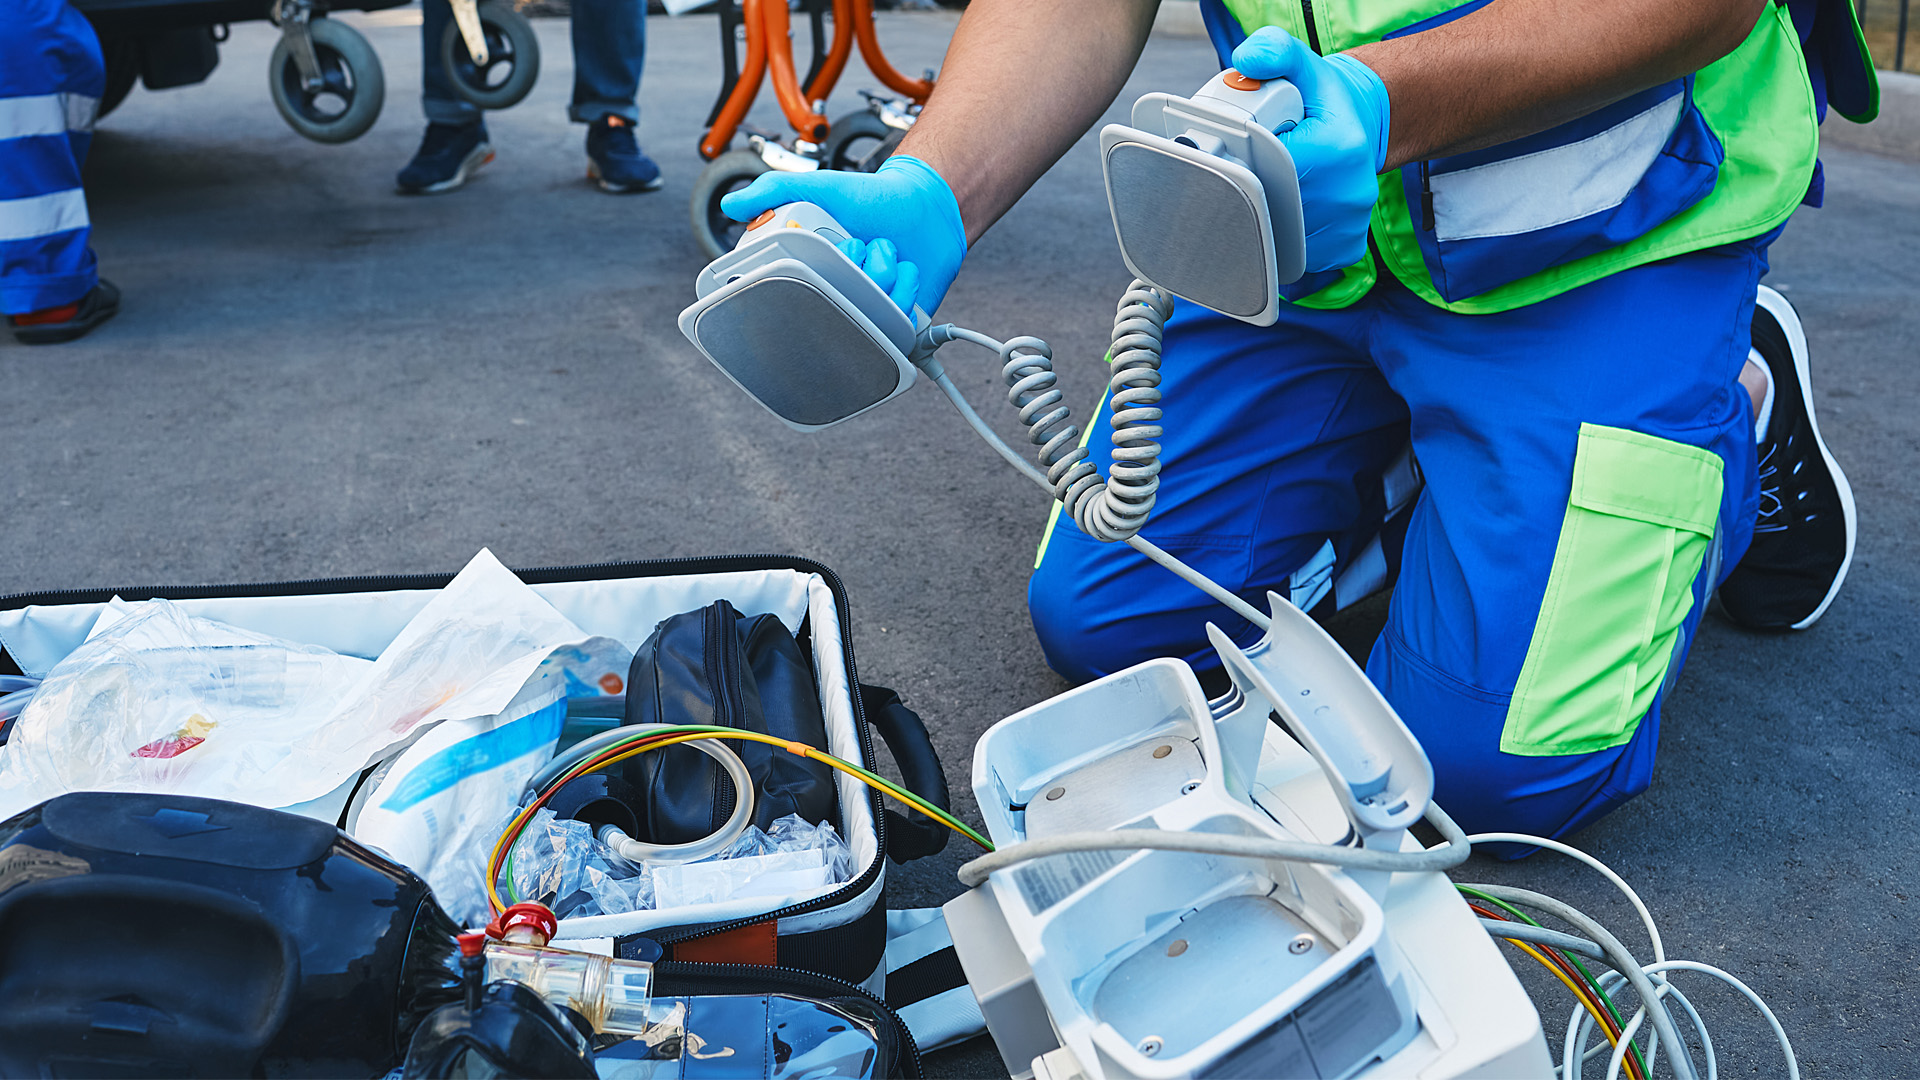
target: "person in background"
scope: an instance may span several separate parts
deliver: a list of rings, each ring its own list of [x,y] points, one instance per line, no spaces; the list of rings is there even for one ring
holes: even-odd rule
[[[0,305],[16,338],[24,344],[51,344],[80,338],[118,311],[120,291],[98,276],[81,173],[105,79],[101,48],[94,31],[82,15],[62,0],[0,0]]]
[[[662,182],[658,165],[641,150],[633,133],[639,117],[636,101],[645,55],[646,0],[572,0],[571,32],[575,77],[569,119],[589,125],[585,143],[589,179],[604,191],[618,194],[657,190]],[[448,0],[423,0],[423,108],[429,123],[417,153],[396,178],[402,194],[433,194],[457,190],[474,170],[495,157],[481,109],[455,94],[440,58],[440,41],[453,16]]]

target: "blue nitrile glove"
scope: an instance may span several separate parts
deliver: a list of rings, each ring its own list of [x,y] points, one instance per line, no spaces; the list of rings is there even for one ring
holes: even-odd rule
[[[872,173],[824,170],[802,173],[768,172],[744,189],[723,197],[722,210],[735,220],[746,221],[767,210],[790,202],[803,201],[818,205],[865,243],[859,254],[848,250],[849,257],[862,264],[908,313],[915,302],[930,315],[938,308],[966,253],[966,237],[957,202],[949,186],[930,165],[912,156],[894,155]],[[899,280],[913,274],[916,283],[911,293],[899,288]],[[884,251],[874,241],[888,241]]]
[[[1303,119],[1296,127],[1277,136],[1293,158],[1298,174],[1306,228],[1306,263],[1308,272],[1340,269],[1358,262],[1365,254],[1371,211],[1378,194],[1377,176],[1385,163],[1391,108],[1383,82],[1369,66],[1345,53],[1323,58],[1283,29],[1268,26],[1254,32],[1232,52],[1233,67],[1252,79],[1284,78],[1294,84],[1303,98]]]

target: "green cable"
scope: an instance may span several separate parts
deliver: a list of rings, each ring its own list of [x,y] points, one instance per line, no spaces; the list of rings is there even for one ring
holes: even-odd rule
[[[830,757],[868,784],[894,796],[897,800],[957,831],[988,851],[993,851],[993,844],[969,826],[891,781],[856,764],[837,757],[815,747],[809,747],[825,756]],[[609,744],[596,758],[646,739],[682,734],[716,734],[724,736],[741,729],[700,725],[682,725],[667,729],[658,729]],[[564,777],[559,782],[576,778],[576,774]]]
[[[965,836],[989,852],[994,849],[993,844],[964,823],[928,803],[885,778],[851,762],[836,757],[816,747],[808,747],[825,756],[832,757],[864,782],[894,797],[910,808],[932,817]],[[724,735],[737,732],[741,729],[704,725],[676,725],[671,727],[636,733],[629,738],[613,742],[592,756],[596,760],[629,748],[637,742],[683,734],[709,734]],[[513,879],[514,856],[524,831],[524,824],[521,832],[514,835],[502,865],[504,892],[509,901],[518,902]],[[558,787],[595,769],[576,767],[558,777],[549,787]]]
[[[1587,967],[1578,954],[1563,951],[1559,953],[1571,962],[1588,986],[1605,1006],[1617,1026],[1624,1030],[1624,1022],[1612,998]],[[1470,886],[1455,883],[1456,889],[1461,893],[1486,902],[1504,911],[1519,921],[1536,928],[1543,926],[1519,908]],[[1647,1070],[1637,1044],[1629,1043],[1629,1050],[1642,1076],[1647,1076]]]

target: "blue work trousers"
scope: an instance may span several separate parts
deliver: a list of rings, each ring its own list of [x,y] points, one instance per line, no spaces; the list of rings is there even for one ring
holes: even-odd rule
[[[0,314],[15,315],[64,306],[82,298],[97,282],[96,260],[89,246],[90,223],[81,177],[81,166],[90,144],[92,125],[106,81],[100,44],[87,20],[63,0],[0,0]]]
[[[637,94],[645,60],[647,0],[573,0],[571,11],[571,35],[575,79],[569,117],[574,122],[591,123],[609,115],[621,116],[631,124],[638,124]],[[441,40],[453,17],[448,0],[423,0],[423,109],[429,122],[465,125],[480,121],[483,111],[454,93],[441,60]]]
[[[1765,261],[1764,240],[1706,250],[1626,271],[1525,308],[1489,315],[1456,315],[1423,301],[1388,275],[1357,305],[1336,311],[1287,306],[1274,327],[1254,327],[1182,302],[1167,325],[1164,354],[1164,473],[1147,536],[1260,608],[1271,589],[1308,607],[1350,600],[1356,581],[1397,579],[1386,627],[1371,651],[1366,671],[1422,743],[1436,770],[1436,800],[1469,830],[1515,830],[1552,836],[1576,830],[1646,788],[1653,768],[1662,701],[1683,661],[1709,595],[1748,546],[1758,498],[1750,400],[1736,380],[1749,354],[1750,322]],[[1092,541],[1063,518],[1052,528],[1029,588],[1030,613],[1050,664],[1069,679],[1088,680],[1161,655],[1217,668],[1202,627],[1212,620],[1245,645],[1259,632],[1132,549]],[[1395,513],[1391,479],[1410,442],[1425,488]],[[1110,420],[1103,406],[1089,444],[1103,471],[1110,463]]]

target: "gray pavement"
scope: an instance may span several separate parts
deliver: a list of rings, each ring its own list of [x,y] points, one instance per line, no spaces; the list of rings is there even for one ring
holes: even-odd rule
[[[971,742],[991,722],[1066,687],[1042,665],[1022,597],[1045,506],[926,390],[823,436],[790,434],[724,382],[681,337],[673,322],[702,260],[686,225],[695,143],[719,79],[713,21],[655,19],[640,135],[667,171],[663,192],[615,199],[584,184],[580,129],[563,122],[570,64],[564,22],[541,22],[546,69],[532,99],[490,120],[501,157],[465,190],[442,198],[397,198],[390,181],[419,138],[417,32],[400,12],[362,19],[386,63],[390,101],[372,133],[342,148],[308,144],[283,127],[265,94],[266,27],[238,25],[208,85],[134,96],[100,128],[88,174],[100,264],[128,295],[120,318],[81,344],[28,350],[0,336],[0,494],[7,508],[0,591],[455,570],[483,544],[518,566],[747,551],[804,553],[836,568],[850,583],[861,671],[897,687],[930,720],[963,810]],[[1914,910],[1920,715],[1916,700],[1920,437],[1911,418],[1920,394],[1920,177],[1911,165],[1838,151],[1828,156],[1828,209],[1803,214],[1776,248],[1774,282],[1800,307],[1810,329],[1826,432],[1853,479],[1864,523],[1850,587],[1815,631],[1789,638],[1752,637],[1710,617],[1668,714],[1653,790],[1576,839],[1633,881],[1661,921],[1669,953],[1726,966],[1775,1004],[1811,1078],[1915,1076]],[[1051,339],[1069,398],[1083,409],[1096,398],[1107,322],[1126,275],[1111,239],[1094,154],[1083,142],[977,248],[941,315],[968,326]],[[1522,884],[1569,899],[1635,942],[1631,912],[1592,874],[1543,856],[1506,866],[1476,860],[1461,877]],[[1724,1075],[1780,1076],[1777,1053],[1743,1002],[1703,985]],[[1126,93],[1193,87],[1214,68],[1204,39],[1156,36]],[[906,71],[938,63],[952,15],[883,16],[881,38]],[[934,904],[953,894],[960,847],[896,874],[896,905]],[[1012,435],[990,358],[956,351],[948,364],[996,426]],[[998,1059],[981,1040],[932,1057],[937,1075],[988,1075]],[[1564,1027],[1566,994],[1527,971],[1552,1031]],[[870,80],[855,60],[835,104],[847,109]],[[1363,649],[1377,605],[1339,628]],[[764,100],[757,121],[781,126]]]

